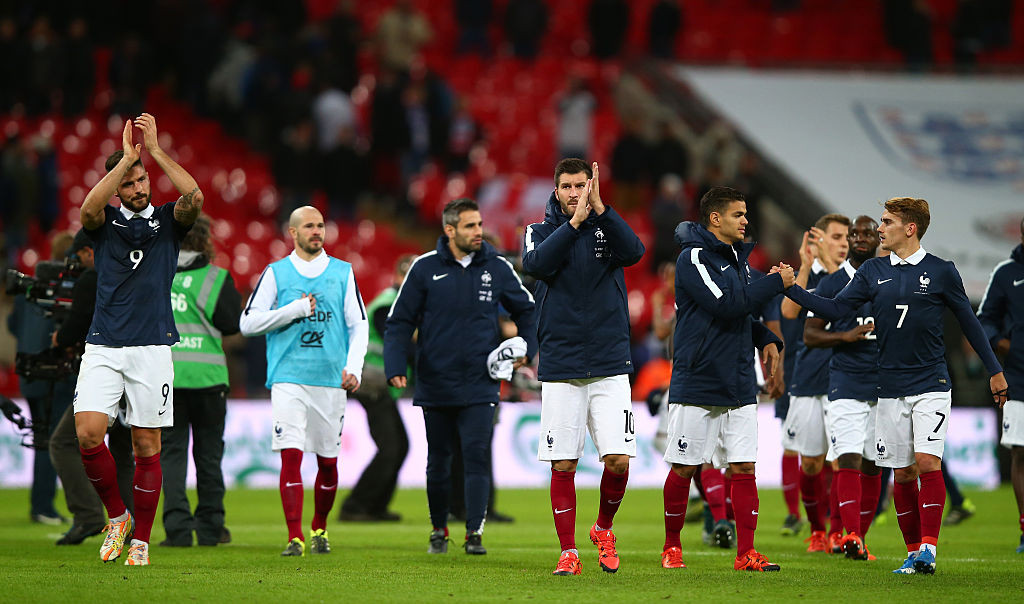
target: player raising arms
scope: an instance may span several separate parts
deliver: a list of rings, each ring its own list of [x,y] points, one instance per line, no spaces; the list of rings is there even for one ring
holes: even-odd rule
[[[171,346],[179,340],[170,302],[180,243],[200,213],[204,198],[195,180],[159,146],[156,119],[145,112],[133,122],[126,122],[122,135],[123,149],[112,154],[106,161],[107,174],[90,190],[81,207],[81,224],[95,244],[95,265],[98,275],[96,303],[79,374],[74,401],[76,428],[85,469],[110,517],[99,556],[107,563],[120,557],[125,540],[133,535],[126,565],[149,565],[148,544],[162,485],[160,460],[161,428],[173,426],[173,371]],[[133,483],[135,516],[128,511],[119,493],[114,460],[104,442],[105,432],[116,416],[122,395],[127,399],[126,420],[131,427],[136,466]],[[141,145],[133,143],[133,125],[143,131],[145,148],[181,195],[175,203],[151,206],[151,181],[140,157]],[[120,209],[107,204],[113,194],[121,200]]]
[[[866,260],[849,283],[834,299],[823,298],[798,287],[788,288],[786,295],[826,320],[838,320],[856,311],[864,303],[871,302],[879,342],[878,397],[875,450],[877,465],[894,468],[896,485],[894,499],[899,523],[909,554],[895,574],[934,573],[937,541],[946,495],[940,467],[951,404],[951,383],[944,356],[942,312],[947,308],[952,310],[971,345],[980,356],[990,374],[990,390],[1000,407],[1006,402],[1007,382],[983,330],[968,301],[960,275],[953,264],[927,253],[920,242],[931,220],[927,201],[904,197],[887,200],[879,229],[882,248],[891,252],[888,257]],[[772,271],[788,270],[786,265],[778,265]]]

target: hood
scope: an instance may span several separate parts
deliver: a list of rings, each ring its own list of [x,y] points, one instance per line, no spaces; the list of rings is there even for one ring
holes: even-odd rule
[[[475,253],[470,265],[480,264],[499,255],[496,249],[484,239],[480,251]],[[447,235],[442,234],[437,241],[436,250],[441,257],[447,262],[457,263],[449,247],[449,239]]]
[[[1015,261],[1019,263],[1024,264],[1024,244],[1018,244],[1014,249],[1011,254],[1011,258]]]
[[[563,212],[555,191],[552,191],[546,206],[545,213],[545,222],[556,226],[560,226],[564,223],[569,221],[570,217]],[[595,221],[597,216],[592,209],[584,223]]]
[[[683,250],[693,247],[703,247],[714,251],[724,257],[730,259],[734,257],[730,250],[734,249],[740,262],[745,261],[756,244],[741,242],[731,246],[721,241],[705,227],[698,222],[684,221],[676,227],[674,237],[676,244]]]
[[[176,272],[182,272],[201,268],[209,264],[209,260],[204,253],[186,250],[179,250],[178,262]]]

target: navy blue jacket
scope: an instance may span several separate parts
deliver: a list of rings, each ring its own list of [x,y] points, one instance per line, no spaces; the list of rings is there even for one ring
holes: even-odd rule
[[[1010,350],[1005,360],[1005,375],[1009,390],[1009,400],[1024,400],[1024,245],[1018,245],[1013,251],[1010,259],[1001,263],[994,269],[981,304],[978,315],[987,336],[994,349],[1000,338],[1010,338]]]
[[[485,241],[466,268],[456,261],[448,246],[448,237],[442,234],[435,250],[420,256],[413,262],[388,315],[384,337],[384,357],[386,377],[405,376],[409,345],[417,328],[414,404],[424,406],[464,406],[481,403],[496,403],[499,399],[499,382],[490,378],[486,362],[488,354],[502,342],[499,330],[499,305],[508,312],[528,345],[527,356],[532,357],[536,352],[534,300],[508,261]]]
[[[945,358],[943,331],[943,314],[948,307],[957,319],[965,335],[991,375],[1002,371],[983,330],[967,298],[960,275],[953,263],[929,254],[922,248],[903,261],[894,255],[869,259],[861,265],[848,285],[832,298],[818,296],[795,285],[785,292],[793,301],[828,321],[835,321],[855,312],[864,302],[871,302],[879,351],[879,398],[898,398],[932,392],[946,392],[952,389]]]
[[[623,268],[639,262],[645,250],[643,244],[625,221],[610,206],[599,216],[592,212],[578,229],[572,228],[553,191],[547,205],[544,222],[529,225],[525,233],[523,257],[523,271],[537,279],[538,321],[537,329],[540,351],[538,378],[542,381],[550,381],[608,376],[632,373],[629,314]]]
[[[758,387],[753,362],[755,345],[758,349],[775,342],[781,351],[783,343],[753,316],[760,316],[763,305],[783,290],[782,277],[776,274],[753,280],[747,260],[754,244],[741,243],[731,246],[721,241],[703,226],[693,222],[683,222],[676,228],[675,239],[682,249],[677,261],[675,283],[676,319],[672,376],[669,394],[669,402],[695,405],[736,407],[755,403]]]

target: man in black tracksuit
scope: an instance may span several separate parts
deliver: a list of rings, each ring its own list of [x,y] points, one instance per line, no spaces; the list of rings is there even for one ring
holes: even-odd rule
[[[752,315],[759,314],[761,307],[794,281],[793,271],[754,279],[747,260],[754,245],[743,243],[747,222],[744,195],[727,187],[714,187],[700,199],[700,223],[684,222],[676,228],[676,240],[682,250],[676,265],[676,318],[672,378],[669,391],[670,415],[665,460],[672,464],[664,488],[666,540],[662,556],[663,568],[683,568],[679,535],[685,516],[690,480],[703,463],[724,459],[732,471],[732,501],[737,527],[737,557],[734,564],[735,570],[776,571],[780,569],[752,547],[759,505],[754,472],[757,450],[756,374],[753,366],[755,345],[768,363],[769,390],[773,385],[782,342]]]
[[[482,238],[482,220],[476,202],[462,197],[447,204],[443,214],[444,233],[438,240],[436,249],[415,259],[388,316],[384,338],[385,375],[392,387],[406,388],[407,349],[417,328],[415,362],[416,379],[413,403],[423,408],[428,447],[427,490],[432,525],[429,553],[447,553],[451,452],[454,432],[458,430],[465,464],[466,553],[486,554],[481,542],[490,484],[490,447],[494,408],[499,399],[499,383],[490,377],[486,361],[489,353],[502,341],[499,331],[499,305],[511,315],[527,345],[527,354],[515,363],[521,367],[536,351],[533,296],[525,288],[509,262]]]
[[[544,222],[529,225],[524,238],[523,271],[537,279],[538,315],[538,337],[541,350],[538,376],[542,384],[541,436],[538,448],[538,459],[552,463],[551,502],[561,553],[554,575],[580,575],[581,567],[575,543],[575,471],[584,446],[585,435],[588,428],[605,467],[600,486],[600,505],[597,520],[590,530],[590,539],[598,547],[599,563],[604,572],[616,572],[620,564],[611,523],[627,488],[629,458],[636,454],[629,377],[633,370],[630,353],[630,324],[623,267],[638,263],[646,249],[627,223],[600,199],[599,166],[574,158],[562,159],[555,168],[555,189],[548,202]]]

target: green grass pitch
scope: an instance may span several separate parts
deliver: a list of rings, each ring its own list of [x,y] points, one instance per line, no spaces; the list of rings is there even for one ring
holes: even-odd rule
[[[150,567],[129,568],[122,561],[105,565],[97,558],[101,537],[93,537],[80,546],[56,547],[57,528],[28,523],[28,492],[23,489],[0,490],[0,600],[8,602],[222,601],[277,602],[358,601],[504,601],[509,600],[622,602],[664,600],[695,602],[740,601],[814,601],[873,602],[888,601],[1024,602],[1024,555],[1014,553],[1019,538],[1013,494],[1007,486],[991,492],[969,492],[979,512],[960,526],[942,528],[935,576],[892,576],[906,554],[891,510],[885,524],[873,527],[867,540],[876,562],[854,562],[838,556],[805,553],[804,537],[783,537],[778,533],[785,510],[778,490],[762,491],[757,548],[783,567],[780,573],[743,573],[732,570],[733,551],[708,548],[700,542],[700,522],[688,523],[683,532],[684,559],[689,569],[668,571],[659,567],[663,530],[661,490],[628,490],[615,524],[622,569],[615,575],[601,572],[586,532],[596,516],[597,491],[581,489],[578,500],[577,537],[585,572],[579,577],[551,576],[559,552],[546,490],[500,490],[499,509],[517,518],[514,524],[487,524],[485,534],[486,556],[466,556],[461,549],[462,529],[453,525],[451,550],[444,556],[426,555],[429,528],[425,493],[421,490],[399,490],[393,506],[405,519],[395,524],[354,524],[329,521],[332,555],[280,558],[287,537],[277,490],[229,490],[225,507],[234,542],[214,548],[165,548],[154,545],[165,537],[158,517],[153,533]],[[303,517],[307,532],[313,507],[308,488]]]

